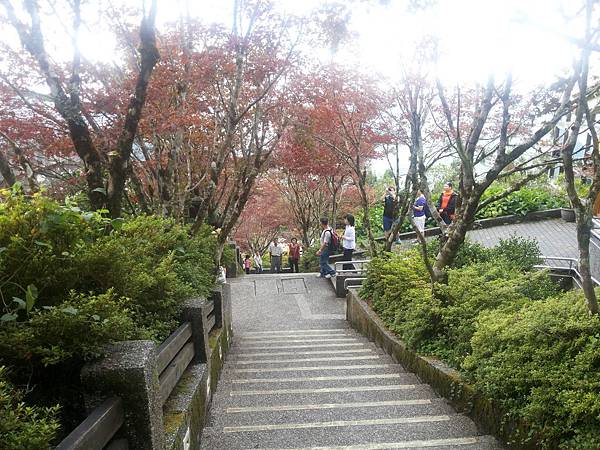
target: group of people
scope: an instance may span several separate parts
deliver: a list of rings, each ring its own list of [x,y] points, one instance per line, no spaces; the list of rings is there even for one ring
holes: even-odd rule
[[[282,257],[285,250],[283,246],[276,237],[269,245],[268,250],[270,256],[271,268],[271,273],[280,273],[282,269]],[[292,273],[294,272],[299,273],[299,263],[301,251],[301,244],[299,244],[296,238],[292,238],[290,243],[288,245],[288,262]],[[254,252],[252,261],[249,254],[246,254],[243,265],[246,273],[250,274],[252,267],[252,262],[254,263],[255,273],[263,273],[263,262],[262,257],[259,252]]]
[[[455,216],[456,203],[458,196],[453,190],[453,184],[447,181],[444,185],[442,194],[439,197],[437,203],[437,209],[443,221],[448,225],[454,220]],[[397,211],[394,187],[388,187],[384,196],[383,229],[387,240],[392,230],[393,225],[396,219]],[[421,190],[417,190],[417,195],[414,203],[412,207],[414,220],[416,228],[424,234],[426,218],[431,216],[425,196]]]
[[[351,261],[356,245],[355,222],[353,215],[347,214],[344,218],[345,228],[342,237],[337,236],[336,231],[330,227],[328,218],[320,218],[321,229],[320,240],[320,247],[316,254],[319,256],[320,270],[318,277],[330,278],[336,274],[335,270],[330,267],[328,263],[330,256],[335,252],[339,251],[339,245],[340,239],[343,253],[342,261]],[[444,183],[443,191],[438,200],[437,205],[438,212],[445,223],[449,224],[454,220],[457,199],[457,195],[453,190],[453,186],[451,182]],[[383,227],[386,238],[390,235],[394,223],[397,210],[394,187],[388,187],[384,197]],[[418,189],[416,198],[412,207],[414,223],[420,232],[424,233],[426,220],[431,214],[428,207],[426,199],[422,191]],[[271,273],[280,273],[282,269],[281,264],[285,249],[278,239],[273,239],[268,248],[271,265]],[[299,273],[299,262],[301,254],[301,244],[293,237],[288,245],[288,261],[291,272]],[[259,252],[254,252],[253,261],[256,273],[263,273],[263,261]],[[252,261],[247,253],[244,260],[245,273],[250,274],[252,267]],[[343,269],[350,269],[350,265],[344,265]]]
[[[356,247],[355,222],[353,215],[347,214],[344,219],[345,223],[345,230],[343,236],[338,237],[335,231],[329,225],[329,220],[326,218],[320,218],[321,229],[320,240],[320,247],[316,254],[320,257],[320,270],[319,277],[330,278],[335,275],[335,271],[328,264],[329,256],[335,252],[339,251],[339,243],[341,239],[343,254],[342,261],[351,261],[353,253]],[[271,273],[280,273],[282,269],[282,259],[285,249],[278,239],[274,239],[269,245],[268,250],[270,256],[271,268]],[[296,238],[292,238],[287,249],[289,267],[292,273],[299,273],[299,263],[302,247]],[[246,273],[250,275],[254,263],[255,273],[262,273],[263,269],[263,263],[262,258],[259,252],[254,252],[252,261],[249,254],[245,255],[243,265]]]

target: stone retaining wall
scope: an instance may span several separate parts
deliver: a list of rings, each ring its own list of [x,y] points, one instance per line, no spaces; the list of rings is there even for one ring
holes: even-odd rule
[[[456,410],[466,414],[474,420],[483,433],[492,434],[506,444],[509,440],[511,434],[515,431],[526,432],[529,428],[524,424],[509,420],[506,414],[498,404],[485,398],[475,391],[473,387],[462,380],[458,372],[437,359],[424,357],[409,349],[405,344],[386,328],[384,324],[371,309],[368,304],[359,298],[355,289],[349,289],[347,296],[347,303],[346,314],[351,326],[374,342],[408,370],[414,372],[422,381],[427,383],[440,395],[446,398]],[[532,443],[528,445],[511,443],[506,445],[510,448],[521,449],[537,449],[535,443],[536,439],[532,439]]]

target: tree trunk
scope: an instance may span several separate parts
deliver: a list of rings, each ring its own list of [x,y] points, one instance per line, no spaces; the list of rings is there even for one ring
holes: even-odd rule
[[[468,231],[473,224],[480,195],[476,192],[472,192],[469,200],[463,203],[463,208],[460,212],[460,216],[457,215],[455,221],[448,229],[449,233],[447,239],[442,246],[433,266],[434,282],[447,282],[447,275],[444,269],[453,263],[461,246],[464,242]]]
[[[16,180],[15,174],[9,164],[9,162],[4,152],[0,151],[0,174],[2,175],[4,183],[9,187],[15,184]]]
[[[140,48],[141,62],[134,94],[127,105],[125,120],[118,142],[117,149],[109,154],[109,176],[107,194],[107,205],[112,218],[120,217],[121,213],[123,196],[126,180],[129,173],[128,167],[130,160],[133,145],[142,111],[146,98],[151,75],[155,66],[159,59],[159,54],[156,44],[155,32],[156,0],[153,0],[148,17],[144,17],[140,29]]]
[[[587,302],[588,308],[591,314],[598,314],[599,310],[598,303],[591,274],[589,252],[592,223],[592,217],[588,207],[576,210],[577,218],[577,224],[576,228],[579,252],[579,270],[581,277],[582,286]]]
[[[367,233],[368,238],[369,242],[369,246],[371,257],[375,257],[377,254],[376,243],[372,231],[370,217],[370,210],[368,197],[365,186],[365,176],[361,175],[359,179],[358,185],[363,209],[363,225]]]

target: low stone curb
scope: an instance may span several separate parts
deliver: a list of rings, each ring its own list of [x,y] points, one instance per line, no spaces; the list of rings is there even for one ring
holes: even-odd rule
[[[486,398],[461,379],[459,372],[436,359],[422,356],[409,349],[407,345],[390,332],[369,305],[358,297],[357,289],[348,289],[346,317],[353,328],[374,342],[408,370],[414,373],[424,382],[428,384],[441,396],[446,398],[456,410],[469,416],[485,434],[492,434],[502,441],[508,448],[526,450],[540,448],[535,443],[535,438],[528,444],[520,444],[509,442],[511,434],[518,430],[522,432],[528,430],[527,424],[509,420],[505,412],[497,403]]]

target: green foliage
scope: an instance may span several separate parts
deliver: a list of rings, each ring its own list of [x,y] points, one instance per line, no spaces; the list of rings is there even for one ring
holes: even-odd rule
[[[372,307],[391,330],[397,333],[412,347],[418,347],[427,339],[436,334],[436,319],[439,308],[439,302],[432,295],[431,286],[428,280],[428,274],[420,256],[417,251],[410,251],[400,255],[389,253],[374,259],[370,262],[367,278],[363,284],[360,293],[361,297],[371,301]]]
[[[475,331],[477,317],[482,312],[492,310],[515,310],[531,300],[540,300],[556,294],[558,289],[550,280],[546,272],[522,272],[507,259],[497,258],[489,261],[476,263],[448,271],[448,284],[436,286],[436,296],[443,303],[439,313],[439,335],[431,342],[430,351],[455,367],[459,367],[462,361],[471,351],[470,340]]]
[[[216,274],[213,259],[216,246],[208,227],[202,229],[194,239],[189,237],[188,228],[177,224],[171,219],[157,217],[141,216],[125,222],[120,229],[100,238],[82,252],[80,260],[80,273],[77,285],[78,290],[91,290],[95,292],[103,292],[112,288],[117,295],[126,297],[131,299],[137,324],[151,332],[155,339],[160,340],[165,338],[175,326],[182,300],[193,296],[202,295],[207,296],[214,283]]]
[[[318,248],[314,247],[305,248],[305,249],[301,258],[300,257],[299,266],[301,272],[319,272],[320,269],[319,256],[315,255]]]
[[[4,362],[16,368],[21,368],[54,365],[73,359],[89,360],[101,355],[102,345],[110,341],[123,340],[147,337],[135,324],[131,299],[117,297],[111,289],[107,293],[99,295],[78,294],[74,292],[59,306],[46,307],[34,310],[27,322],[17,321],[4,324],[0,329],[0,354]]]
[[[22,393],[17,390],[9,383],[5,367],[0,366],[0,450],[9,450],[25,449],[30,450],[44,450],[54,448],[51,444],[60,426],[57,419],[58,411],[58,406],[48,408],[27,406],[22,401]]]
[[[490,249],[469,242],[463,247],[454,267],[448,270],[448,284],[435,285],[433,296],[420,256],[414,250],[402,254],[386,255],[373,259],[360,295],[367,300],[389,329],[396,333],[412,348],[422,353],[439,357],[460,370],[479,392],[501,403],[512,418],[520,419],[531,426],[532,430],[518,429],[513,432],[512,440],[520,443],[538,443],[543,448],[600,448],[600,318],[589,315],[582,292],[561,293],[545,272],[530,271],[540,258],[536,242],[520,238],[511,238]],[[430,244],[429,253],[435,253],[435,244]]]
[[[100,356],[104,345],[112,341],[141,338],[162,341],[177,325],[182,301],[193,296],[208,296],[216,278],[215,255],[217,248],[216,238],[209,227],[204,227],[194,236],[190,236],[190,229],[169,219],[143,216],[131,219],[107,219],[103,212],[87,213],[72,204],[62,205],[40,195],[27,197],[16,191],[2,191],[0,206],[0,293],[4,301],[0,305],[0,363],[11,367],[11,380],[17,385],[30,383],[36,387],[24,397],[25,401],[43,405],[62,403],[62,418],[70,421],[76,417],[80,408],[79,371],[83,362]],[[226,250],[225,259],[233,257]]]
[[[484,207],[477,214],[476,218],[480,219],[510,215],[525,215],[531,212],[557,208],[567,206],[568,202],[565,196],[559,192],[553,191],[544,186],[534,184],[526,186],[502,199]],[[483,201],[506,190],[508,185],[500,183],[501,184],[495,184],[486,190],[481,199]]]
[[[600,317],[589,315],[582,293],[577,290],[548,300],[528,303],[515,310],[492,310],[480,316],[477,325],[477,330],[472,339],[472,353],[463,364],[463,370],[476,388],[491,398],[500,400],[513,416],[523,419],[532,426],[543,448],[568,448],[577,449],[600,448]],[[514,438],[519,441],[526,441],[532,437],[519,435]]]

